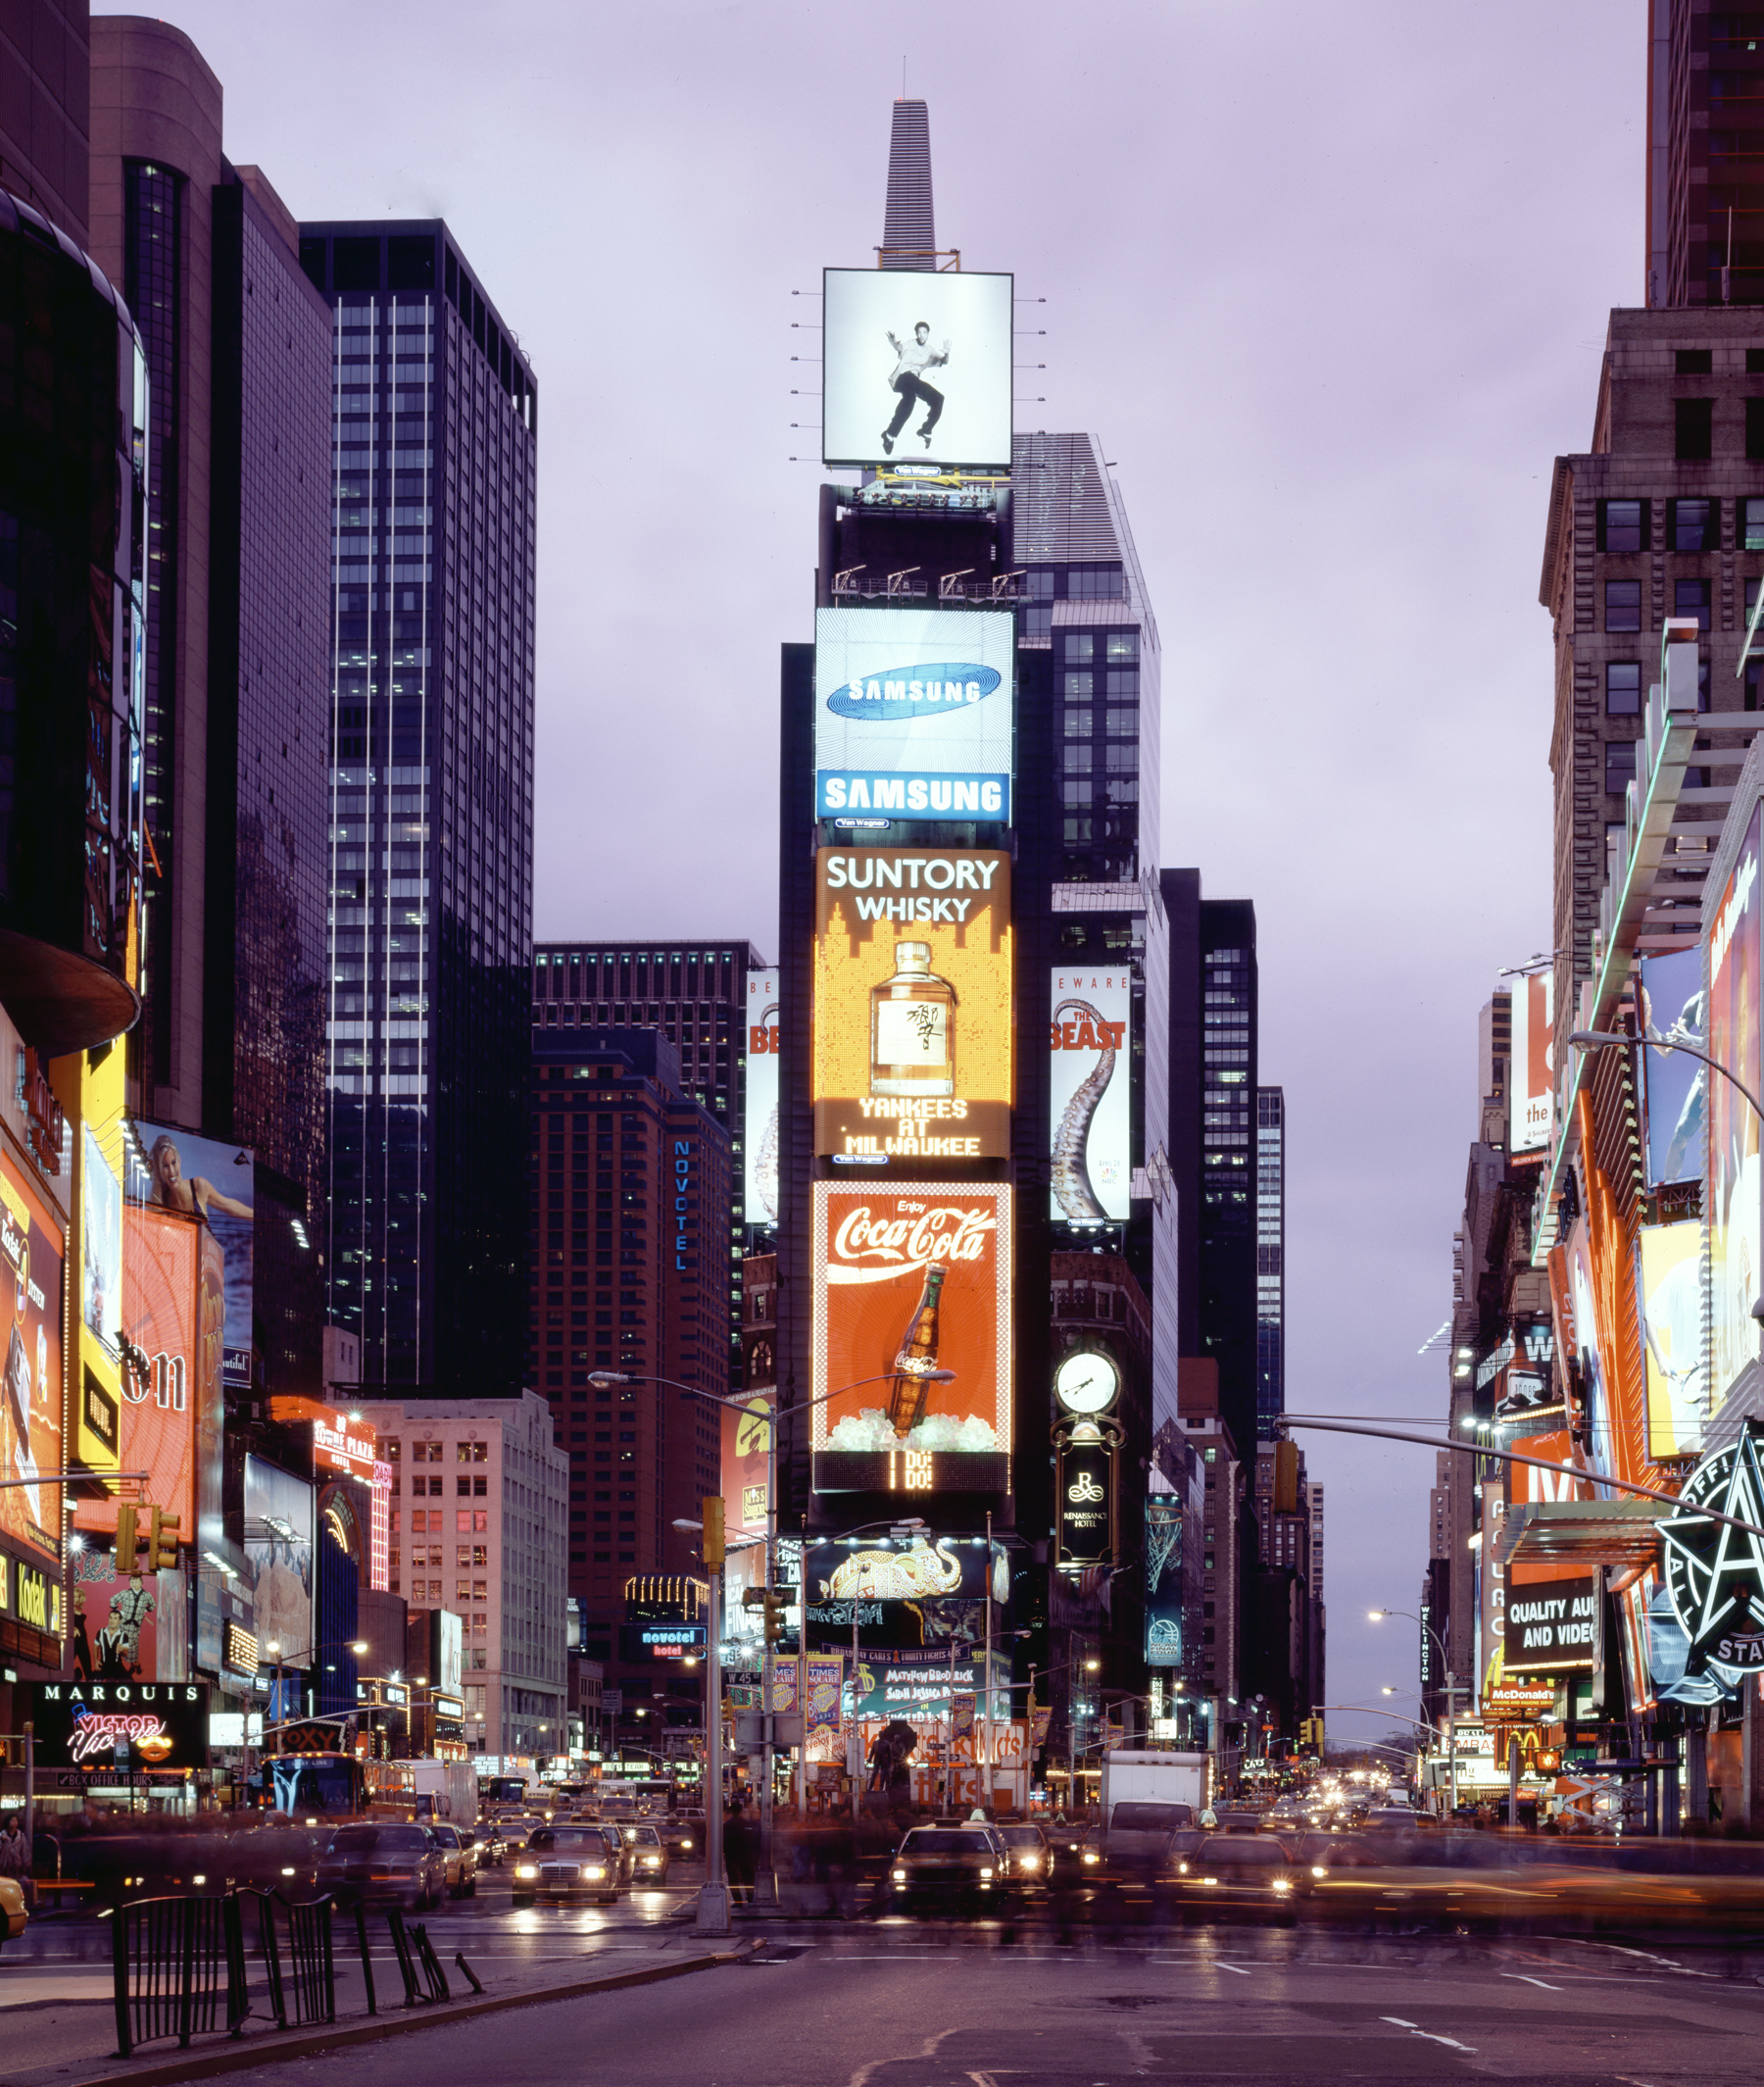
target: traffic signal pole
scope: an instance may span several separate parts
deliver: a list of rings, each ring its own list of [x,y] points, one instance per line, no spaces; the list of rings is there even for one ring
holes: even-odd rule
[[[704,1500],[704,1556],[707,1579],[706,1731],[705,1740],[705,1881],[700,1892],[695,1931],[702,1936],[727,1935],[731,1932],[729,1892],[724,1876],[723,1842],[722,1705],[722,1673],[720,1652],[724,1583],[723,1502],[718,1498]]]

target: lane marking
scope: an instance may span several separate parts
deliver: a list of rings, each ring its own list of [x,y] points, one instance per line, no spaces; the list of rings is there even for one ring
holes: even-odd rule
[[[1564,1989],[1524,1973],[1500,1972],[1501,1976],[1528,1983],[1544,1990],[1559,1991]]]
[[[1220,1960],[1212,1960],[1215,1967],[1234,1972],[1238,1975],[1248,1976],[1252,1975],[1251,1971]],[[1203,1963],[1206,1960],[1200,1960]]]
[[[1405,2028],[1411,2033],[1431,2041],[1474,2055],[1476,2048],[1465,2045],[1452,2038],[1428,2032],[1403,2018],[1391,2016],[1379,2016],[1382,2021]]]

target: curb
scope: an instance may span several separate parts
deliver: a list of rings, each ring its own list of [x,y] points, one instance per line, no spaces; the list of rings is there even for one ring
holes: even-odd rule
[[[757,1941],[733,1950],[596,1978],[424,2009],[403,2009],[394,2016],[371,2018],[348,2028],[330,2025],[245,2042],[228,2042],[224,2049],[181,2054],[178,2058],[132,2069],[87,2074],[84,2087],[167,2087],[167,2083],[220,2076],[359,2045],[371,2044],[413,2032],[525,2006],[545,2004],[654,1983],[735,1963],[763,1945]]]

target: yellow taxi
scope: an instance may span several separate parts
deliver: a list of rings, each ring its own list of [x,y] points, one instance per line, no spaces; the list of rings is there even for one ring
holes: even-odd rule
[[[28,1918],[23,1887],[15,1877],[0,1877],[0,1939],[11,1940],[21,1937],[24,1932]]]

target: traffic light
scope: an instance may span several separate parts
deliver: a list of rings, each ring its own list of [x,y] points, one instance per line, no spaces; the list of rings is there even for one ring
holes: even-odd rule
[[[788,1598],[785,1592],[768,1588],[763,1593],[761,1605],[763,1613],[763,1636],[766,1644],[776,1644],[784,1636],[784,1615]]]
[[[177,1565],[177,1534],[180,1524],[180,1516],[167,1514],[157,1507],[151,1507],[148,1542],[148,1569],[155,1571],[165,1568],[174,1568]]]
[[[705,1497],[702,1502],[703,1543],[703,1559],[707,1567],[721,1566],[726,1559],[724,1502],[721,1497]]]
[[[119,1505],[114,1556],[115,1576],[120,1579],[130,1578],[136,1571],[136,1554],[138,1543],[135,1507],[127,1502]]]

